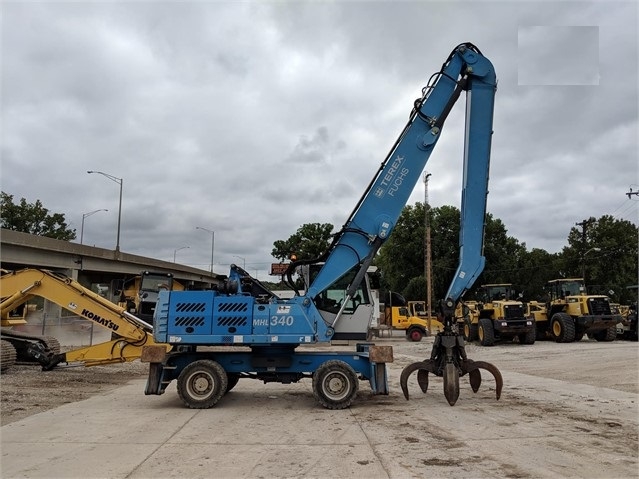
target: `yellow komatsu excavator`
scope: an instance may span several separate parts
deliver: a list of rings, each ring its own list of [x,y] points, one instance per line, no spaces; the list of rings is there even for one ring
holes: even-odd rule
[[[29,268],[13,272],[7,272],[0,277],[1,318],[9,318],[9,312],[15,310],[35,296],[44,298],[112,332],[112,339],[106,342],[62,353],[56,347],[52,347],[51,342],[48,338],[24,333],[3,326],[1,332],[3,358],[15,356],[19,360],[39,361],[44,371],[52,369],[61,363],[78,363],[91,366],[134,361],[141,357],[142,347],[157,344],[153,339],[152,326],[126,311],[126,309],[111,302],[68,277],[48,270],[33,269]],[[5,354],[4,350],[12,348],[17,352]],[[166,345],[167,353],[172,347]]]

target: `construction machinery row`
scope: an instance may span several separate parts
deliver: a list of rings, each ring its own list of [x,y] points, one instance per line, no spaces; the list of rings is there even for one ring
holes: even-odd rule
[[[613,341],[617,336],[618,324],[623,324],[623,318],[613,307],[608,296],[588,294],[582,278],[566,278],[549,281],[545,287],[546,301],[532,301],[524,303],[521,295],[516,296],[511,284],[488,284],[480,287],[477,294],[477,300],[460,302],[456,312],[459,326],[466,341],[477,341],[484,346],[492,346],[496,341],[518,339],[519,344],[534,344],[535,340],[549,339],[562,343],[580,341],[585,335],[598,341]]]

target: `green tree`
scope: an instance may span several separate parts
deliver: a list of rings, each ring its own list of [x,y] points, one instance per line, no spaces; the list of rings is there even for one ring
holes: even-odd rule
[[[313,223],[303,225],[292,235],[286,240],[277,240],[273,244],[272,256],[283,261],[288,260],[292,253],[296,255],[297,259],[314,259],[324,254],[330,245],[331,233],[333,229],[333,225],[329,223]]]
[[[522,293],[525,301],[536,300],[542,300],[544,296],[544,287],[549,280],[562,277],[562,264],[561,255],[557,253],[552,254],[542,249],[534,248],[529,252],[524,253],[519,261],[517,271],[515,271],[510,282],[514,284],[517,290]]]
[[[391,236],[381,249],[376,262],[382,271],[384,288],[401,293],[407,300],[425,300],[426,290],[424,272],[425,254],[424,239],[425,235],[424,216],[424,205],[419,203],[405,207]],[[532,290],[541,293],[546,280],[539,280],[539,274],[532,276],[529,272],[538,266],[530,263],[536,258],[548,265],[538,249],[533,256],[526,251],[526,247],[515,238],[507,235],[507,230],[503,222],[488,213],[486,219],[483,254],[486,258],[486,264],[483,272],[476,282],[475,287],[483,283],[512,283],[520,290]],[[452,205],[429,209],[429,220],[431,228],[431,238],[433,301],[444,298],[458,266],[459,254],[460,211]],[[533,289],[529,283],[530,278],[535,278],[536,283]]]
[[[404,289],[402,293],[403,297],[408,301],[424,301],[426,297],[427,286],[425,276],[421,275],[413,278],[409,281],[407,285]],[[432,298],[433,302],[437,299],[436,298]]]
[[[568,245],[562,251],[566,276],[584,277],[590,292],[599,294],[610,294],[613,300],[617,302],[628,304],[636,299],[636,294],[626,288],[637,284],[638,259],[637,254],[638,235],[639,231],[636,225],[626,220],[618,220],[608,214],[596,219],[592,217],[581,224],[582,228],[572,227],[568,236]]]
[[[408,205],[404,208],[390,237],[382,247],[374,263],[382,270],[382,288],[392,291],[403,293],[410,280],[424,274],[424,211],[423,204],[418,203],[414,205]]]
[[[27,203],[26,198],[21,198],[19,204],[14,204],[13,196],[1,191],[0,203],[1,221],[1,227],[10,230],[67,241],[75,239],[76,235],[75,229],[68,228],[64,215],[59,213],[50,213],[48,209],[43,206],[39,199],[34,203]]]

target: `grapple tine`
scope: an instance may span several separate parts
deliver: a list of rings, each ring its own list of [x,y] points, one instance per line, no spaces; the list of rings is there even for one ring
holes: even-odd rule
[[[481,380],[482,380],[480,371],[478,369],[474,369],[470,371],[469,372],[469,381],[472,389],[475,394],[478,390],[481,384]]]
[[[415,371],[420,369],[424,363],[422,362],[415,362],[405,367],[402,372],[400,378],[400,385],[406,400],[409,400],[408,384],[407,386],[409,376]]]
[[[428,388],[429,384],[429,371],[425,369],[419,369],[417,375],[418,384],[420,387],[423,393],[427,393]]]
[[[436,366],[432,360],[422,361],[413,363],[405,367],[400,376],[400,385],[406,399],[409,400],[408,385],[408,381],[409,377],[413,372],[418,371],[418,383],[423,393],[427,393],[429,381],[428,376],[429,371],[436,375]]]
[[[459,397],[459,372],[456,366],[452,362],[446,364],[444,369],[443,376],[444,394],[450,406],[454,406],[454,405]]]
[[[499,370],[492,364],[487,362],[481,361],[475,361],[474,363],[477,368],[484,369],[490,372],[494,376],[496,384],[496,399],[499,400],[501,395],[503,384],[503,379],[501,374]]]

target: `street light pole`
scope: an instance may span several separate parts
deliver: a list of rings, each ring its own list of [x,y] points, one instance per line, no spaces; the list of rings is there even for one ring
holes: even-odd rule
[[[176,255],[177,251],[179,251],[183,249],[187,249],[191,247],[188,246],[185,246],[178,248],[174,250],[174,259],[173,261],[175,264],[176,260]]]
[[[91,174],[96,173],[104,176],[110,180],[120,185],[119,194],[118,222],[117,225],[117,234],[116,247],[115,251],[118,252],[120,251],[120,238],[121,220],[122,198],[123,183],[123,179],[114,176],[100,171],[94,171],[90,170],[86,173]]]
[[[202,230],[211,233],[212,237],[211,255],[210,272],[213,273],[214,257],[214,250],[215,236],[215,232],[212,230],[206,228],[200,227],[196,227],[196,229]]]
[[[99,210],[95,210],[88,213],[83,214],[82,218],[81,227],[81,235],[80,244],[83,244],[83,234],[85,218],[94,214],[101,211],[108,211],[108,209],[97,209]]]

